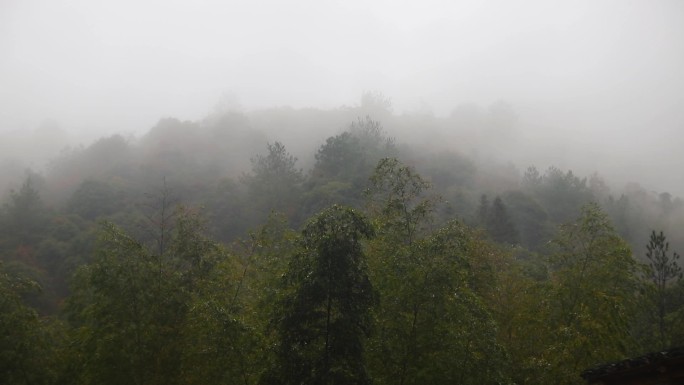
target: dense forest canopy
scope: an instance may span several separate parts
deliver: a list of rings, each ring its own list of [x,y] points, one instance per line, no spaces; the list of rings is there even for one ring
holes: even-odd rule
[[[617,190],[597,174],[584,176],[554,167],[521,169],[488,157],[469,155],[468,145],[431,150],[409,139],[418,131],[429,140],[429,125],[424,129],[414,117],[393,115],[378,94],[370,94],[360,107],[325,110],[276,109],[250,113],[223,111],[196,122],[164,118],[141,137],[105,136],[88,145],[63,151],[41,170],[24,169],[20,179],[9,173],[0,219],[0,250],[3,298],[1,318],[3,383],[203,383],[359,383],[555,383],[580,384],[580,371],[597,364],[684,343],[684,289],[677,251],[684,245],[684,204],[679,197],[651,192],[635,184]],[[456,117],[432,120],[432,125],[452,125],[452,136],[469,135]],[[313,134],[291,143],[284,141],[303,126]]]
[[[680,0],[469,1],[305,0],[94,1],[0,0],[0,384],[138,385],[211,384],[272,385],[581,384],[584,369],[630,357],[661,357],[684,346],[684,277],[680,255],[684,249],[684,155],[681,150],[684,116],[684,3]],[[589,370],[592,379],[605,371]]]

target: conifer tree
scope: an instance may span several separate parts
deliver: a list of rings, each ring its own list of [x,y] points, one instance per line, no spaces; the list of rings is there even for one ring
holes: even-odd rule
[[[649,261],[648,267],[649,277],[654,286],[653,301],[657,310],[659,348],[664,348],[668,347],[667,328],[666,322],[667,302],[667,290],[669,282],[673,280],[678,280],[682,278],[682,270],[677,262],[680,256],[675,251],[669,256],[669,243],[661,230],[657,235],[655,231],[652,231],[649,242],[646,247],[647,251],[646,256]]]

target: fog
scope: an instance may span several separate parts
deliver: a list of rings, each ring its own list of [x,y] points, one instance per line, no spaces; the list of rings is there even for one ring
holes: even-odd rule
[[[330,109],[358,105],[364,91],[379,91],[392,100],[393,116],[450,117],[505,106],[511,115],[509,137],[478,155],[512,163],[521,170],[533,163],[543,169],[550,165],[576,170],[580,174],[600,173],[617,184],[635,181],[652,190],[684,196],[683,152],[684,133],[684,4],[680,1],[469,1],[425,1],[401,4],[391,1],[171,1],[1,0],[0,5],[0,115],[0,159],[28,154],[26,146],[44,155],[68,144],[85,143],[113,133],[140,137],[164,117],[197,121],[219,108],[251,111],[274,107]],[[448,134],[439,144],[473,154],[486,137],[468,143],[469,148]],[[413,119],[417,133],[421,133],[421,119]],[[49,143],[35,143],[34,137],[49,138]]]

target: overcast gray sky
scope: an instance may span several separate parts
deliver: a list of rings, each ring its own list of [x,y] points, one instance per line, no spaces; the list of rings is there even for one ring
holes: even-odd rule
[[[682,177],[684,133],[684,0],[512,1],[480,1],[298,0],[294,1],[130,0],[0,0],[0,131],[33,128],[45,119],[53,119],[66,129],[79,133],[143,132],[165,116],[194,120],[203,118],[225,94],[247,109],[276,106],[328,108],[358,103],[363,90],[378,90],[392,98],[396,112],[427,110],[444,116],[459,104],[473,102],[485,106],[504,99],[518,112],[529,144],[537,138],[559,138],[569,143],[570,153],[581,158],[591,155],[599,171],[605,168],[627,175],[659,167],[673,173],[656,188],[677,189],[684,185]],[[633,156],[641,148],[643,157]]]

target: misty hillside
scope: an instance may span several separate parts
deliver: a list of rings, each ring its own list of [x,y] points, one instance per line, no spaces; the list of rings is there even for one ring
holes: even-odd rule
[[[679,253],[684,249],[684,135],[684,3],[678,0],[549,2],[540,0],[424,1],[349,0],[175,1],[4,0],[0,2],[0,385],[134,385],[214,384],[267,385],[580,384],[608,381],[603,374],[659,360],[684,347],[684,273]],[[658,376],[673,375],[658,364]]]
[[[684,202],[671,194],[650,192],[634,182],[619,189],[596,173],[588,176],[546,165],[519,169],[501,152],[516,116],[502,104],[475,119],[471,111],[456,111],[449,118],[391,114],[389,100],[374,92],[359,106],[325,110],[270,109],[251,112],[221,111],[195,122],[165,117],[141,137],[105,136],[85,146],[65,149],[42,168],[18,172],[19,160],[3,182],[8,189],[0,217],[3,288],[11,300],[4,305],[7,325],[22,325],[22,334],[11,333],[7,378],[10,384],[30,381],[153,381],[176,382],[266,383],[312,373],[292,374],[288,368],[318,351],[296,342],[301,338],[321,339],[316,313],[325,310],[312,290],[323,282],[347,279],[360,280],[339,285],[358,289],[328,292],[328,305],[339,302],[334,318],[344,326],[346,317],[363,317],[341,329],[338,344],[366,345],[367,354],[342,353],[334,365],[346,366],[349,358],[358,360],[349,376],[389,383],[397,371],[409,382],[426,375],[437,383],[468,377],[467,383],[498,382],[539,383],[528,378],[545,378],[544,383],[578,383],[580,369],[684,342],[681,325],[683,283],[675,252],[683,245]],[[337,266],[347,273],[316,270],[321,257],[357,264]],[[453,364],[455,355],[463,364],[445,372],[438,367]],[[329,281],[310,281],[302,275],[321,274]],[[171,365],[160,374],[155,365]],[[579,310],[583,321],[572,319]],[[559,330],[573,331],[564,338]]]
[[[40,163],[18,153],[6,155],[2,181],[6,202],[29,179],[46,205],[58,211],[77,205],[74,201],[86,186],[98,186],[123,200],[107,204],[117,212],[136,210],[135,205],[160,188],[164,179],[178,203],[203,206],[211,217],[211,204],[230,188],[236,199],[251,199],[249,181],[252,173],[257,172],[259,159],[269,156],[269,147],[279,143],[284,147],[281,156],[293,157],[291,166],[297,173],[297,199],[288,210],[305,213],[288,217],[300,221],[318,208],[312,201],[315,194],[331,194],[323,200],[330,203],[345,203],[360,208],[363,204],[362,193],[375,163],[383,157],[395,157],[414,168],[432,184],[433,192],[454,215],[474,226],[481,195],[500,196],[522,220],[526,210],[540,211],[551,226],[561,224],[573,218],[584,203],[597,202],[608,212],[621,235],[640,253],[651,229],[665,230],[676,249],[684,245],[684,240],[676,230],[682,222],[682,199],[666,191],[658,192],[636,180],[626,184],[617,183],[599,169],[583,174],[551,164],[526,164],[509,148],[517,146],[515,136],[521,125],[513,108],[501,102],[485,110],[474,106],[455,109],[449,117],[441,118],[424,114],[398,115],[392,112],[391,100],[380,93],[365,93],[359,106],[327,110],[279,108],[242,112],[238,110],[218,110],[198,122],[164,118],[139,137],[114,134],[74,147],[50,139],[61,132],[57,126],[36,131],[32,141],[62,147],[44,154],[56,154]],[[216,235],[227,241],[234,239],[260,221],[235,224],[241,231]],[[343,187],[337,182],[354,183],[344,188],[357,190],[355,199],[334,195],[342,192],[328,189]],[[257,210],[262,218],[277,207],[267,206]],[[108,211],[100,211],[82,216],[92,221]],[[246,210],[244,205],[235,202],[235,207]],[[326,162],[341,163],[335,166],[325,166]]]

